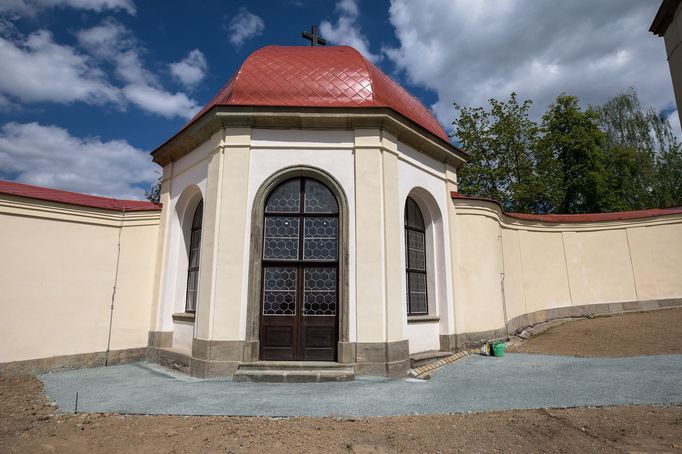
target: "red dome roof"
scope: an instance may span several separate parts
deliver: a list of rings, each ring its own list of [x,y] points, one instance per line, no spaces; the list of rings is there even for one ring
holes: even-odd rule
[[[252,53],[227,83],[209,103],[192,119],[191,123],[212,107],[220,105],[242,106],[301,107],[388,107],[401,114],[448,143],[448,136],[435,118],[418,100],[367,60],[357,50],[347,46],[314,47],[292,46],[267,46]]]

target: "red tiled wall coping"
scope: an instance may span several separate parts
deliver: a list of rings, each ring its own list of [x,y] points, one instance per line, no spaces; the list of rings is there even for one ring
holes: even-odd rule
[[[96,208],[115,211],[158,211],[162,206],[146,201],[122,200],[78,193],[48,188],[0,180],[0,194],[4,194],[41,200],[63,203],[73,205]]]
[[[633,211],[629,211],[605,213],[569,214],[548,214],[544,215],[506,212],[502,209],[501,204],[497,200],[485,198],[468,196],[453,191],[450,196],[454,199],[471,200],[483,201],[493,203],[499,206],[502,213],[509,217],[523,220],[540,222],[557,223],[597,222],[647,218],[666,215],[678,214],[682,214],[682,207],[678,207],[659,209],[661,208]]]

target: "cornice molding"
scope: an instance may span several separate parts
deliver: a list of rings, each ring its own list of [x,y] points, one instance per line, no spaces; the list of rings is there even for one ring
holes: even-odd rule
[[[465,162],[467,156],[463,151],[435,136],[401,115],[388,108],[304,108],[225,106],[215,106],[180,133],[176,135],[152,152],[154,161],[163,166],[172,161],[176,161],[199,146],[214,134],[224,128],[228,131],[235,128],[335,130],[339,129],[344,130],[374,128],[388,132],[398,140],[427,155],[458,168]]]

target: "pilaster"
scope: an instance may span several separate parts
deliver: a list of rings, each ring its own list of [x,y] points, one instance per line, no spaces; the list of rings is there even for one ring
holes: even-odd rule
[[[221,217],[221,203],[224,162],[224,139],[221,139],[210,152],[204,201],[204,215],[203,219],[200,258],[200,266],[195,327],[195,338],[208,340],[212,339],[212,334],[215,299],[216,266],[218,254],[218,242],[217,233],[219,229]]]
[[[447,205],[448,229],[448,242],[450,249],[450,276],[452,288],[452,300],[450,303],[450,309],[446,314],[448,318],[447,323],[448,329],[447,333],[441,332],[441,349],[455,350],[458,345],[443,341],[443,335],[447,336],[453,334],[463,331],[464,327],[462,323],[461,309],[457,303],[460,299],[458,294],[460,288],[457,258],[459,254],[456,215],[456,209],[451,197],[451,193],[457,191],[457,177],[456,170],[452,165],[445,164],[445,186]]]
[[[162,208],[159,224],[153,287],[151,311],[151,322],[150,331],[162,330],[162,317],[160,313],[161,301],[163,297],[163,283],[165,280],[165,264],[167,260],[169,221],[170,214],[172,210],[170,198],[172,179],[173,161],[163,168],[160,195],[160,201]]]
[[[355,153],[356,261],[357,342],[386,342],[385,269],[384,244],[383,178],[380,130],[376,129],[355,129]]]
[[[216,276],[214,299],[213,340],[224,341],[234,341],[243,339],[241,323],[243,319],[242,312],[246,306],[244,300],[245,262],[249,258],[245,256],[245,243],[249,237],[246,230],[247,221],[251,218],[247,212],[247,201],[250,160],[251,128],[231,128],[226,130],[224,145],[224,158],[222,164],[222,180],[219,212],[221,217],[217,232],[218,243],[216,247]]]
[[[406,309],[404,305],[404,293],[402,287],[402,278],[403,272],[401,256],[401,230],[403,225],[400,214],[401,210],[399,192],[397,139],[393,136],[382,130],[383,201],[384,209],[384,241],[386,324],[387,342],[398,341],[405,339],[404,326],[404,321],[406,317]]]
[[[398,377],[404,377],[409,367],[409,345],[403,334],[403,318],[404,314],[401,278],[400,203],[399,199],[397,145],[395,138],[376,129],[355,129],[356,276],[357,338],[354,348],[356,373]]]

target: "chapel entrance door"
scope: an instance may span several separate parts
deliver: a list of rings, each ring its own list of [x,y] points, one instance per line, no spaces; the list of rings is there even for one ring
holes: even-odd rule
[[[264,218],[261,303],[259,334],[261,360],[281,360],[336,361],[338,335],[338,238],[339,222],[337,201],[331,191],[320,182],[309,178],[296,178],[284,182],[271,193],[266,203]]]

